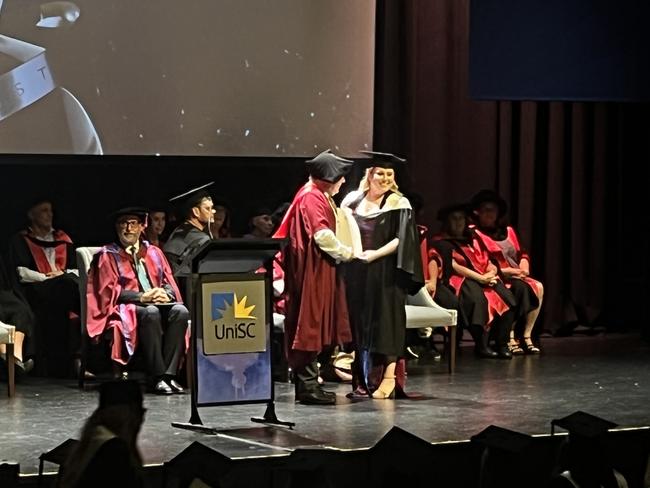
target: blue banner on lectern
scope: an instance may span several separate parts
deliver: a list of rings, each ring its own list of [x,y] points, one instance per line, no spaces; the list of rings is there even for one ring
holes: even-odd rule
[[[270,328],[266,322],[273,317],[267,317],[266,300],[266,281],[263,276],[248,277],[243,280],[234,280],[201,283],[199,292],[201,297],[198,301],[200,308],[197,318],[200,322],[194,329],[196,333],[197,383],[197,406],[239,403],[265,402],[271,399],[272,378],[271,380]]]

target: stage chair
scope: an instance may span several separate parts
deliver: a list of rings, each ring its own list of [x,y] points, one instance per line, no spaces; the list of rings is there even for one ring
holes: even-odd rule
[[[15,326],[5,324],[0,322],[0,344],[5,344],[6,348],[7,379],[8,391],[8,397],[13,397],[15,393],[15,370],[14,353],[15,331]]]
[[[453,374],[455,370],[456,354],[457,311],[444,308],[435,303],[425,287],[422,287],[416,295],[408,295],[406,307],[406,328],[414,328],[439,327],[443,326],[448,327],[449,334],[445,336],[445,348],[448,353],[448,369],[450,374]]]
[[[86,315],[87,311],[86,292],[88,273],[93,257],[101,248],[99,247],[80,247],[76,249],[77,265],[79,274],[80,306],[81,340],[81,358],[79,367],[78,378],[79,388],[83,389],[85,380],[87,356],[87,346],[88,336],[86,328]]]

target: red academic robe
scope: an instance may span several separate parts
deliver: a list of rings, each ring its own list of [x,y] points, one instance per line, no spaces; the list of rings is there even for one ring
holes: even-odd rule
[[[87,287],[87,313],[86,324],[88,333],[91,338],[99,336],[107,330],[113,330],[112,360],[125,365],[134,353],[137,345],[136,320],[136,305],[131,303],[117,303],[122,290],[139,291],[139,286],[131,257],[118,244],[110,244],[102,248],[95,256],[89,272]],[[171,286],[177,301],[181,304],[181,295],[173,276],[170,266],[161,250],[143,240],[140,244],[139,257],[143,261],[149,278],[153,287]]]
[[[49,247],[53,247],[55,251],[55,259],[56,269],[62,271],[68,268],[68,257],[69,249],[72,245],[72,241],[68,235],[62,230],[54,230],[53,234],[54,242],[48,242],[40,241],[32,235],[31,229],[23,234],[24,241],[33,258],[37,270],[41,273],[46,274],[53,271],[44,251],[44,246]]]
[[[499,268],[513,267],[507,260],[498,244],[491,237],[475,228],[474,232],[478,235],[485,246],[491,259],[496,262]],[[530,257],[521,247],[516,233],[512,227],[508,226],[506,239],[512,244],[515,249],[517,257],[516,258],[518,263],[525,259],[530,262]],[[541,283],[530,277],[525,277],[524,281],[533,291],[539,300],[541,288]]]
[[[313,237],[318,230],[329,229],[335,232],[336,222],[334,211],[326,195],[309,181],[297,193],[274,237],[279,238],[289,238],[289,243],[282,253],[281,260],[285,275],[285,337],[288,349],[312,352],[319,352],[327,345],[344,343],[352,341],[344,286],[333,259],[319,249]]]
[[[452,253],[452,258],[460,265],[468,268],[482,275],[487,272],[490,261],[488,253],[484,248],[476,236],[472,236],[471,242],[454,241],[455,247]],[[483,286],[482,289],[488,303],[488,321],[487,325],[490,326],[496,315],[501,315],[506,312],[510,308],[508,304],[493,287]],[[455,273],[451,275],[449,282],[454,289],[457,296],[460,296],[461,287],[466,278]]]

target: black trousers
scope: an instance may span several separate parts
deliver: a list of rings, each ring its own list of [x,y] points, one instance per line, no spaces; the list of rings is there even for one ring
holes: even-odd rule
[[[159,378],[165,375],[176,375],[184,348],[186,330],[188,321],[190,317],[189,312],[184,305],[177,304],[170,307],[158,307],[154,305],[142,306],[136,305],[137,329],[139,347],[141,347],[145,361],[148,375],[152,378]]]

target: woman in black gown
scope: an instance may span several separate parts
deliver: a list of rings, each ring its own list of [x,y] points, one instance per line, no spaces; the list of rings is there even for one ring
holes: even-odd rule
[[[344,210],[357,225],[362,248],[360,258],[348,266],[346,284],[351,321],[357,356],[357,391],[368,394],[377,399],[394,398],[396,390],[401,390],[400,374],[403,370],[403,358],[405,346],[405,306],[407,293],[416,293],[424,284],[418,241],[413,212],[410,203],[398,190],[395,180],[395,168],[406,161],[391,154],[372,152],[364,152],[372,157],[372,167],[368,168],[358,190],[347,195],[342,204]],[[373,365],[382,367],[383,373],[380,385],[374,385],[370,377]]]

